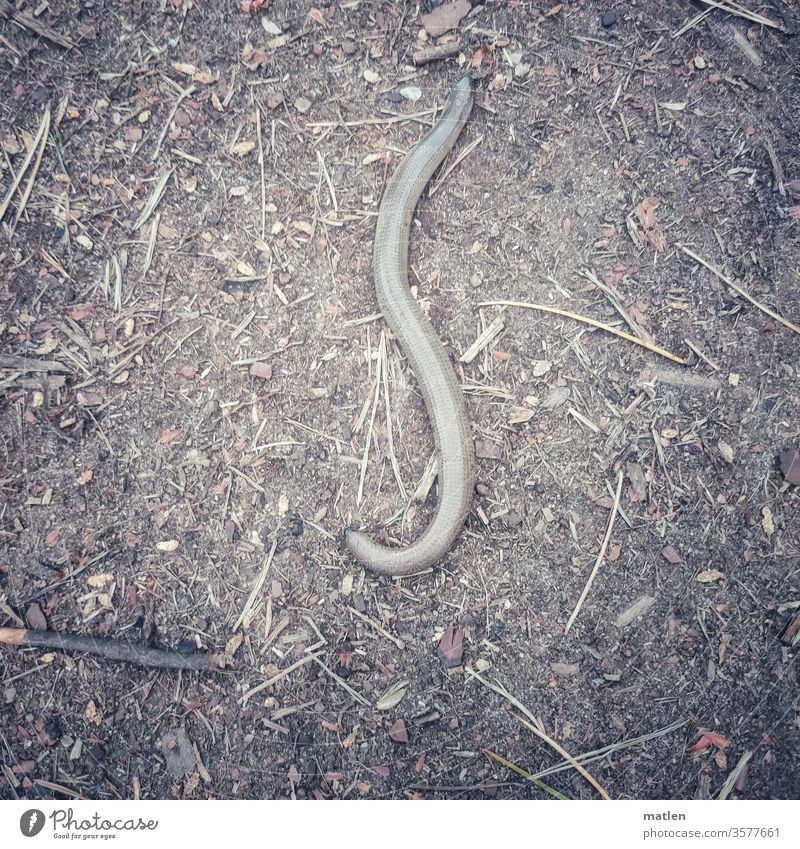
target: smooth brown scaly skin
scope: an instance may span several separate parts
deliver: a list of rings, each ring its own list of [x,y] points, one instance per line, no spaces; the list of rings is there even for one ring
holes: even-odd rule
[[[363,533],[348,528],[345,532],[346,544],[352,555],[372,571],[384,575],[405,575],[424,569],[436,563],[447,553],[463,525],[471,504],[474,485],[474,449],[462,390],[446,351],[410,291],[407,276],[408,242],[413,212],[427,182],[454,144],[471,112],[473,102],[471,80],[466,76],[455,87],[439,120],[428,134],[412,149],[389,181],[379,211],[374,244],[373,261],[377,299],[382,312],[411,365],[424,399],[434,434],[438,458],[438,504],[432,523],[418,540],[405,548],[391,548],[377,543]]]

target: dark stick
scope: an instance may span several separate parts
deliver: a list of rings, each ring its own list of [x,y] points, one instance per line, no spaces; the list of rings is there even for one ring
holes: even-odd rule
[[[464,45],[460,41],[456,41],[440,45],[422,48],[416,51],[412,55],[413,64],[418,66],[443,59],[457,54],[463,49]]]
[[[172,650],[156,649],[137,644],[102,638],[89,637],[68,633],[10,628],[0,628],[0,643],[14,645],[40,647],[92,653],[111,660],[119,660],[147,667],[193,671],[216,671],[224,665],[220,656],[209,653],[190,654],[185,655]]]

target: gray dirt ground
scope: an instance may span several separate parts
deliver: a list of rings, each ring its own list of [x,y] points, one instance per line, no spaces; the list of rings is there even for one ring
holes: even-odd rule
[[[800,444],[798,335],[743,299],[678,246],[684,245],[787,319],[800,323],[800,73],[797,36],[715,10],[676,36],[704,7],[685,2],[489,2],[475,6],[442,41],[463,40],[460,53],[417,69],[411,62],[429,4],[267,2],[246,12],[235,3],[50,1],[28,26],[0,16],[0,197],[5,197],[49,105],[49,137],[23,215],[15,193],[0,233],[0,331],[2,335],[0,627],[21,624],[173,647],[185,642],[234,655],[228,672],[205,676],[158,672],[86,656],[0,647],[0,795],[7,798],[404,797],[548,798],[549,793],[499,763],[492,753],[536,775],[564,762],[520,722],[521,704],[574,757],[603,749],[586,767],[613,798],[797,798],[800,721],[795,634],[800,596],[800,495],[779,469],[779,456]],[[471,362],[459,364],[480,457],[474,511],[445,564],[425,574],[392,582],[367,575],[343,553],[338,534],[350,522],[409,541],[426,525],[434,502],[430,434],[413,377],[375,310],[370,269],[372,228],[385,181],[460,75],[477,79],[473,115],[449,161],[475,145],[417,211],[409,277],[455,362],[496,317],[501,329]],[[535,302],[575,312],[651,339],[690,364],[680,365],[607,333],[556,315],[481,304],[493,300]],[[621,498],[605,559],[568,635],[564,629],[597,558],[621,473]],[[543,778],[566,797],[595,798],[598,791],[570,768]],[[463,637],[462,665],[447,670],[436,649],[451,622]],[[793,31],[800,8],[789,1],[746,5]],[[48,27],[75,44],[62,47],[30,27]],[[314,655],[248,699],[247,691]],[[387,377],[374,407],[378,360]],[[58,362],[42,381],[36,361]],[[406,500],[392,471],[392,445]],[[418,87],[416,103],[399,92]]]

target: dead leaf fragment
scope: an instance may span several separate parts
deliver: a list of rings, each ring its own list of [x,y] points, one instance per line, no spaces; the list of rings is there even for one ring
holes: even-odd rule
[[[379,710],[389,710],[399,704],[406,694],[409,682],[406,679],[392,684],[377,701],[375,706]]]
[[[93,700],[90,700],[85,707],[85,715],[88,721],[99,726],[102,722],[102,717]]]
[[[273,372],[272,366],[268,363],[261,362],[257,362],[250,365],[250,373],[252,376],[267,380],[271,379]]]
[[[256,145],[255,141],[242,141],[233,146],[232,153],[240,157],[244,157],[255,149]]]
[[[36,630],[47,630],[47,624],[45,616],[39,604],[34,602],[27,608],[25,615],[25,619],[30,628]]]
[[[168,429],[163,431],[159,439],[159,443],[163,445],[170,445],[177,437],[181,435],[183,431],[182,428],[176,428],[174,429]]]
[[[781,472],[784,478],[788,483],[796,486],[800,486],[800,453],[796,450],[787,450],[780,455],[780,466]]]
[[[454,668],[461,665],[463,650],[463,632],[455,627],[453,623],[449,623],[439,643],[437,652],[440,659],[446,668]]]
[[[497,443],[482,440],[478,440],[475,445],[476,455],[477,459],[491,459],[498,460],[502,459],[502,447],[496,444]]]
[[[773,514],[771,509],[768,505],[762,506],[762,527],[765,533],[769,538],[774,532],[774,527]]]
[[[655,601],[655,597],[644,595],[639,598],[617,617],[614,624],[619,628],[625,627],[647,611]]]
[[[688,750],[691,752],[697,752],[702,751],[710,745],[715,746],[720,749],[725,749],[731,746],[731,741],[722,735],[715,732],[702,730],[699,740]]]
[[[724,441],[719,441],[717,446],[721,456],[729,464],[733,463],[735,453],[732,447]]]
[[[244,65],[249,69],[254,71],[267,64],[267,57],[265,51],[261,49],[253,47],[253,45],[247,43],[242,51],[241,60]]]
[[[409,738],[407,728],[403,719],[397,719],[389,730],[388,735],[395,743],[408,743]]]
[[[99,573],[88,576],[87,580],[87,584],[94,589],[103,589],[113,582],[114,578],[111,573]]]
[[[655,196],[649,196],[642,199],[640,203],[636,205],[635,212],[648,240],[655,251],[659,253],[664,251],[666,247],[664,236],[660,226],[655,217],[655,211],[661,201]]]
[[[185,729],[183,727],[169,730],[162,739],[162,752],[164,756],[167,770],[173,778],[181,778],[186,774],[193,770],[196,764],[196,758],[192,743]]]
[[[667,562],[675,565],[681,562],[681,557],[677,550],[672,545],[667,545],[661,550],[661,554]]]
[[[696,581],[703,583],[710,583],[721,579],[725,577],[724,573],[716,569],[709,569],[703,570],[696,576]]]
[[[430,36],[437,37],[456,27],[461,20],[469,13],[471,6],[469,0],[454,0],[454,2],[447,3],[420,17],[418,21],[425,29]]]

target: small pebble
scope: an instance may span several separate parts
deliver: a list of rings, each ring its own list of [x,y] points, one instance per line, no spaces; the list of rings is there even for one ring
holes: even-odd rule
[[[612,10],[608,10],[602,14],[601,19],[601,23],[604,28],[610,28],[614,26],[617,22],[617,18],[616,13]]]

